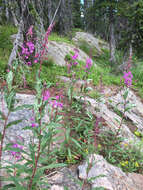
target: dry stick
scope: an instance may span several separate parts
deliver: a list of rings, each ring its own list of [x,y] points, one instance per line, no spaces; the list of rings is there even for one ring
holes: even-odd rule
[[[45,43],[43,44],[45,44],[44,48],[42,52],[42,56],[40,62],[40,67],[38,76],[40,77],[40,75],[42,68],[42,63],[43,59],[42,59],[45,54],[46,46],[46,45],[48,41],[48,36],[46,36],[47,34],[45,36]],[[57,8],[54,15],[52,20],[47,30],[48,31],[50,31],[50,29],[53,25],[55,18],[60,7],[61,1],[62,0],[60,0]]]

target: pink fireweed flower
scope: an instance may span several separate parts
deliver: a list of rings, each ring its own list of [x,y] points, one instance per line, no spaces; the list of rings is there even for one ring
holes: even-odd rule
[[[60,102],[60,99],[64,96],[61,94],[56,96],[56,100],[50,101],[50,105],[51,104],[53,108],[63,108],[63,104],[64,103]]]
[[[10,151],[11,155],[17,159],[17,160],[21,159],[21,152]],[[23,150],[23,146],[20,145],[16,143],[11,146],[14,148],[19,148],[17,149]]]
[[[43,92],[43,100],[45,101],[49,99],[50,98],[50,94],[49,90],[45,90],[47,91]]]
[[[92,62],[90,58],[87,58],[86,61],[86,66],[85,64],[86,71],[85,69],[86,72],[89,71],[92,65]]]
[[[34,44],[30,41],[25,44],[28,46],[28,47],[31,54],[33,53],[35,48]]]
[[[35,123],[35,119],[36,118],[32,117],[30,119],[32,122],[31,126],[32,128],[37,127],[39,126],[37,125],[39,124]]]
[[[132,80],[133,76],[131,72],[131,71],[127,72],[124,72],[124,77],[123,75],[125,85],[128,87],[130,87],[132,84]]]
[[[32,123],[31,126],[33,128],[38,126],[38,124],[34,123]]]
[[[34,63],[38,63],[38,60],[36,59],[35,58]]]
[[[53,108],[63,108],[63,103],[59,102],[56,100],[49,102],[51,103]]]
[[[78,57],[78,53],[76,51],[75,53],[72,57],[73,60],[76,60]]]
[[[22,53],[21,51],[22,55],[29,55],[29,52],[27,47],[26,49],[23,45],[22,48]]]
[[[25,35],[28,35],[32,37],[33,35],[33,26],[29,26],[31,27],[29,28],[27,34]]]
[[[33,121],[36,119],[33,117],[31,117],[30,120]]]
[[[33,64],[29,61],[28,63],[27,61],[27,65],[30,66]]]
[[[39,54],[37,52],[36,55],[33,57],[38,58],[39,56]]]
[[[74,61],[73,65],[77,65],[79,63],[75,62]]]

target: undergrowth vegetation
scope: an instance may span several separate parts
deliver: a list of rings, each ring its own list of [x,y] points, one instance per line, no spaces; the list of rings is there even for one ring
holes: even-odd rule
[[[143,145],[142,136],[140,143],[133,146],[124,143],[125,139],[120,137],[120,133],[125,119],[126,114],[133,107],[128,100],[129,90],[132,86],[132,79],[135,87],[142,89],[142,63],[136,62],[135,67],[133,63],[132,69],[122,73],[118,71],[116,66],[112,66],[109,61],[109,52],[104,49],[102,54],[95,57],[93,56],[93,62],[90,57],[83,61],[78,60],[79,50],[75,49],[66,56],[66,66],[57,66],[51,58],[44,60],[45,47],[48,43],[48,39],[62,42],[71,43],[67,38],[58,36],[54,34],[49,37],[52,27],[46,32],[42,53],[39,57],[34,54],[35,45],[31,37],[33,34],[31,27],[27,34],[27,41],[23,45],[20,53],[21,57],[16,59],[7,71],[6,63],[0,62],[2,70],[1,74],[6,84],[0,89],[7,106],[8,112],[2,109],[0,112],[0,118],[3,122],[3,128],[0,137],[0,167],[6,170],[9,176],[1,179],[2,180],[10,181],[10,185],[5,185],[3,189],[22,190],[36,190],[49,188],[51,184],[44,181],[44,176],[57,168],[66,166],[72,164],[78,163],[93,153],[102,154],[107,161],[121,168],[126,172],[135,172],[142,173],[143,169],[143,156],[140,151]],[[114,133],[110,130],[103,132],[102,113],[99,106],[100,115],[93,112],[87,107],[92,105],[88,102],[83,102],[83,97],[89,96],[88,81],[91,81],[92,86],[99,85],[115,85],[121,85],[124,90],[120,104],[124,107],[119,121],[116,117],[118,125]],[[30,124],[22,129],[30,131],[33,135],[27,146],[21,141],[12,142],[5,145],[5,135],[8,128],[23,121],[19,120],[10,122],[9,119],[10,114],[18,110],[22,110],[25,108],[31,110],[33,114],[32,118],[28,118]],[[20,106],[15,107],[16,99],[16,92],[21,88],[35,89],[35,103],[30,105],[25,104]],[[7,43],[3,42],[1,37],[0,50],[2,54],[6,51],[8,57],[12,47],[10,40],[10,35],[16,32],[15,27],[6,33]],[[7,161],[8,165],[2,166],[2,157],[4,152],[11,153],[14,163]],[[95,92],[91,90],[89,95],[101,103],[101,96],[100,92]],[[84,82],[79,88],[78,94],[75,90],[75,86],[79,79]],[[86,47],[85,43],[80,46],[90,56],[90,47]],[[61,82],[58,76],[66,76],[70,80],[67,82]],[[117,62],[120,63],[122,59],[120,53],[117,52]],[[35,62],[29,61],[31,55],[34,56]],[[52,88],[61,90],[52,94]],[[44,118],[46,113],[49,117],[46,121]],[[4,37],[4,28],[1,35]],[[3,63],[5,67],[2,67]],[[2,187],[1,182],[0,187]]]
[[[11,35],[17,33],[17,29],[13,26],[9,25],[10,26],[6,25],[3,25],[5,26],[0,25],[0,77],[4,76],[5,74],[7,64],[9,57],[10,54],[13,46],[12,42]]]
[[[123,56],[122,52],[116,52],[116,60],[117,64],[115,65],[111,65],[110,60],[109,62],[110,56],[109,51],[106,49],[102,49],[103,54],[99,54],[97,50],[96,49],[91,47],[86,41],[81,41],[79,47],[86,53],[93,58],[94,61],[96,66],[92,68],[91,72],[90,77],[93,81],[93,85],[98,85],[100,80],[101,74],[102,76],[103,84],[108,86],[113,84],[116,85],[120,85],[120,79],[122,75],[122,71],[120,71],[118,67],[123,61],[122,56],[123,58]],[[5,77],[7,67],[7,63],[10,53],[12,49],[12,41],[10,38],[11,35],[16,33],[17,31],[16,27],[10,26],[0,26],[0,69],[1,67],[0,73],[0,77],[3,78]],[[42,74],[43,81],[48,81],[54,84],[58,81],[57,76],[67,76],[67,71],[66,67],[57,66],[52,59],[49,58],[48,60],[44,61],[44,69],[42,69]],[[143,62],[142,60],[138,60],[137,58],[133,56],[132,66],[132,70],[131,70],[134,76],[134,79],[133,84],[134,84],[133,88],[138,91],[139,95],[143,98]],[[69,43],[70,44],[75,44],[68,38],[70,37],[60,36],[55,33],[53,33],[49,36],[49,40],[53,41]],[[33,81],[33,76],[37,68],[38,67],[34,65],[32,69],[31,77],[29,74],[27,77],[27,85],[31,88],[35,87],[34,86]],[[83,67],[84,63],[85,62],[79,61],[79,65],[78,65],[80,72],[77,73],[80,80],[82,78],[84,73],[81,68]],[[78,29],[72,31],[72,36],[74,36],[76,31],[82,31]],[[66,56],[70,58],[70,54]],[[49,73],[54,73],[52,74]]]
[[[114,132],[110,131],[104,131],[103,133],[98,136],[99,145],[98,146],[99,154],[103,155],[106,160],[110,163],[119,167],[125,172],[134,172],[143,174],[143,155],[141,151],[140,152],[141,148],[142,145],[137,144],[133,147],[129,147],[131,146],[127,143],[123,143],[123,140],[125,140],[121,137],[116,137],[116,135]]]

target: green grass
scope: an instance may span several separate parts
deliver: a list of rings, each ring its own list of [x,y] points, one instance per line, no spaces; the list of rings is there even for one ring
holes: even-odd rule
[[[140,96],[143,98],[143,61],[137,61],[132,70],[133,78],[133,84],[134,88],[138,90]]]
[[[48,60],[43,62],[42,67],[41,74],[41,78],[43,82],[48,82],[49,84],[49,82],[53,85],[55,85],[58,81],[59,83],[59,78],[58,80],[57,76],[62,76],[66,75],[66,67],[55,65],[55,64],[52,59],[48,59]],[[27,74],[26,77],[27,81],[27,85],[31,88],[34,88],[35,84],[35,76],[36,72],[39,67],[39,64],[37,64],[32,66],[30,74]]]
[[[59,42],[64,42],[70,44],[72,44],[72,41],[67,37],[69,36],[60,36],[56,33],[51,33],[50,37],[49,35],[49,40]]]
[[[99,56],[99,51],[94,47],[93,47],[84,40],[80,40],[79,43],[79,48],[87,54],[87,55],[91,56],[91,54],[94,60],[94,57]]]
[[[109,50],[105,49],[101,50],[104,52],[101,55],[97,54],[96,50],[91,51],[92,47],[88,45],[85,41],[81,41],[81,43],[80,48],[89,55],[92,53],[94,62],[98,66],[92,66],[91,72],[89,75],[89,79],[90,77],[93,81],[93,85],[98,85],[101,77],[102,75],[102,81],[104,85],[120,85],[120,79],[122,78],[123,74],[122,72],[118,70],[118,65],[122,64],[122,56],[123,58],[122,52],[118,51],[116,52],[116,56],[117,64],[115,65],[111,65],[110,60],[109,62],[110,56]],[[10,39],[10,35],[17,33],[17,28],[16,28],[12,26],[3,25],[5,26],[0,25],[0,77],[4,77],[10,53],[12,49],[12,43]],[[58,80],[57,77],[58,75],[67,76],[67,69],[66,67],[56,66],[56,65],[49,57],[49,59],[46,63],[46,60],[43,64],[43,67],[41,75],[43,81],[49,81],[54,84]],[[143,63],[142,59],[141,61],[134,57],[133,60],[133,66],[132,70],[133,76],[133,84],[134,88],[138,91],[140,96],[143,98]],[[52,33],[49,37],[49,40],[54,41],[60,42],[64,42],[69,44],[73,44],[73,43],[69,38],[68,36],[60,36],[56,33]],[[85,74],[84,69],[85,62],[79,61],[79,64],[77,70],[77,77],[81,79],[83,78],[84,74]],[[28,74],[28,80],[29,86],[33,86],[34,82],[33,78],[34,74],[36,71],[36,66],[32,67],[33,70],[30,77]],[[83,31],[78,29],[73,29],[71,32],[73,36],[74,33],[78,31]],[[70,54],[65,57],[70,57]]]
[[[10,25],[9,26],[7,25],[3,25],[5,26],[0,25],[0,77],[2,77],[4,75],[7,64],[9,57],[10,54],[13,46],[11,39],[10,41],[10,36],[13,34],[17,33],[17,28],[14,27]]]
[[[110,163],[119,167],[125,172],[131,172],[142,173],[143,171],[143,155],[141,151],[142,143],[134,144],[134,147],[130,147],[128,144],[124,144],[123,141],[123,138],[121,137],[117,137],[115,133],[111,131],[104,131],[101,135],[101,132],[98,137],[99,138],[98,141],[100,146],[98,146],[99,150],[99,154],[103,155],[104,158]],[[121,145],[122,143],[122,147]],[[123,146],[124,145],[124,148]]]

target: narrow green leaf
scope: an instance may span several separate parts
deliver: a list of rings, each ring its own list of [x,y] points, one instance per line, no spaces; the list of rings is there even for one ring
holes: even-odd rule
[[[126,100],[128,95],[128,90],[126,90],[123,95],[124,100]]]
[[[72,156],[70,148],[68,148],[68,155],[71,160],[72,158]]]
[[[67,165],[68,164],[60,163],[56,163],[54,164],[50,164],[50,165],[39,168],[39,170],[42,170],[43,171],[47,169],[50,169],[62,167],[66,167]]]
[[[22,122],[22,118],[21,120],[16,120],[8,123],[6,128],[8,128],[13,125],[16,125]]]
[[[4,186],[3,185],[3,190],[9,190],[9,188],[12,188],[16,186],[13,184],[9,184]]]
[[[81,146],[76,140],[72,138],[71,140],[76,144],[74,145],[77,145],[80,149],[81,147]]]
[[[24,109],[24,108],[28,109],[32,109],[33,107],[33,105],[23,104],[25,105],[19,106],[15,107],[17,108],[12,109],[13,112]]]

